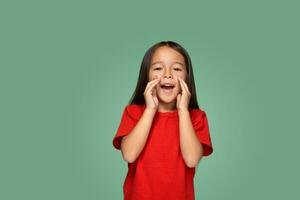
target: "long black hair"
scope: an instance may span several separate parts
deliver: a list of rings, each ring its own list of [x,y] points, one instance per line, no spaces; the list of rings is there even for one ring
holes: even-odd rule
[[[192,63],[190,57],[188,53],[182,46],[177,43],[173,41],[162,41],[155,44],[148,49],[145,54],[142,61],[140,68],[139,75],[136,87],[134,92],[128,104],[132,104],[145,105],[145,101],[144,96],[143,94],[147,84],[149,82],[148,77],[152,57],[156,50],[157,49],[162,46],[167,46],[175,50],[181,54],[184,58],[187,71],[187,80],[186,82],[188,86],[188,88],[191,94],[191,96],[189,104],[189,108],[192,108],[199,109],[199,105],[198,105],[195,85],[192,67]]]

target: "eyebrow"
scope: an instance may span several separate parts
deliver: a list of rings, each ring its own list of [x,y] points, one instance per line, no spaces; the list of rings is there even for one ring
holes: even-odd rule
[[[172,64],[178,64],[182,66],[183,67],[185,65],[180,62],[175,62]],[[151,66],[159,63],[163,63],[161,61],[157,61],[153,63],[152,62]]]

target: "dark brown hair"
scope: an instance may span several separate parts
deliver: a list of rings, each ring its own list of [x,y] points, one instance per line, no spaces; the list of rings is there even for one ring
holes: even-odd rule
[[[194,108],[199,109],[199,106],[197,100],[196,91],[193,73],[192,67],[192,63],[190,57],[188,53],[182,46],[177,43],[173,41],[162,41],[155,44],[148,49],[145,54],[142,61],[140,68],[139,75],[136,87],[134,92],[128,104],[132,104],[145,105],[145,101],[144,96],[143,94],[147,84],[149,82],[148,77],[151,61],[155,51],[160,47],[163,46],[167,46],[175,50],[181,54],[184,58],[187,71],[187,80],[186,82],[188,86],[188,88],[191,94],[191,98],[189,104],[189,108]]]

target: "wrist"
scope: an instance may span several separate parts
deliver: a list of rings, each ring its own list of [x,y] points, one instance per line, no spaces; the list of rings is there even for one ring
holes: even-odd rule
[[[154,108],[146,107],[144,111],[145,112],[149,114],[155,115],[154,114],[156,113],[157,109],[158,108]]]
[[[189,112],[188,108],[182,108],[184,109],[179,109],[178,112],[179,116],[189,114]]]

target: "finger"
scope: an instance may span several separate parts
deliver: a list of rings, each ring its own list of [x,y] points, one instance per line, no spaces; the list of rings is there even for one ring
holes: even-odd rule
[[[181,98],[181,94],[178,94],[177,97],[177,102],[179,102]]]
[[[156,87],[153,87],[151,91],[152,98],[154,101],[155,102],[156,102],[157,96],[157,91]],[[149,87],[149,89],[150,89],[150,88]]]
[[[180,79],[182,84],[187,92],[189,95],[190,93],[190,92],[186,83],[184,80]]]
[[[152,93],[155,98],[156,95],[156,88],[153,88]]]
[[[182,93],[183,89],[183,87],[180,80],[180,77],[178,77],[178,81],[180,86],[180,93]]]
[[[155,103],[158,103],[157,95],[157,91],[155,87],[154,89],[153,92],[153,99]]]
[[[153,80],[147,83],[147,85],[145,89],[145,92],[147,92],[149,88],[153,85],[156,85],[157,84],[159,79],[154,79],[156,80]]]
[[[159,80],[160,79],[157,79],[151,83],[148,83],[150,84],[146,87],[145,91],[147,94],[148,91],[152,91],[153,87],[158,84]]]
[[[177,108],[179,106],[181,98],[181,94],[178,94],[177,97],[177,103],[176,101]]]
[[[187,93],[186,89],[183,84],[181,79],[179,79],[179,81],[182,91],[182,93]]]
[[[152,84],[153,84],[159,80],[160,79],[155,79],[153,80],[148,82],[146,88],[150,86]]]

